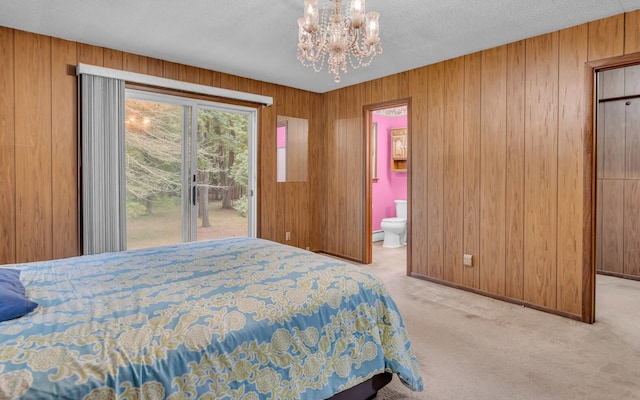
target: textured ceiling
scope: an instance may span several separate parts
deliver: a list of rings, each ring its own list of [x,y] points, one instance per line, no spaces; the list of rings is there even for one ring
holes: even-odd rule
[[[0,0],[0,25],[18,29],[101,46],[321,93],[430,64],[473,52],[640,8],[640,0],[371,0],[366,3],[367,11],[380,11],[381,41],[384,50],[369,67],[348,72],[339,84],[334,83],[333,76],[324,70],[316,73],[312,69],[303,67],[296,59],[297,17],[302,15],[303,0],[217,0]]]

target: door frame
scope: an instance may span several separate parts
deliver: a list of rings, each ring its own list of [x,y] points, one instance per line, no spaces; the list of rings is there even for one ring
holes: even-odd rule
[[[585,62],[585,92],[586,100],[584,150],[584,174],[583,215],[584,220],[583,227],[583,280],[582,303],[582,321],[589,323],[595,322],[596,270],[597,249],[596,244],[596,223],[598,198],[597,197],[597,177],[595,172],[597,168],[597,125],[596,116],[597,105],[596,76],[598,72],[609,69],[622,68],[640,63],[640,52],[626,55]]]
[[[372,143],[371,139],[372,131],[372,120],[373,112],[379,110],[402,106],[407,106],[407,144],[408,148],[407,157],[407,254],[406,274],[410,275],[411,255],[411,190],[412,186],[411,179],[411,134],[412,130],[411,125],[411,97],[365,105],[363,107],[363,129],[365,138],[364,143],[364,170],[365,216],[364,220],[365,222],[364,230],[365,238],[361,251],[363,264],[372,264],[372,247],[373,243],[372,236],[372,173],[371,169],[372,163]]]
[[[133,99],[170,104],[183,107],[183,111],[182,160],[182,213],[182,242],[197,241],[197,210],[193,197],[193,189],[197,183],[190,178],[197,170],[197,159],[191,155],[197,154],[197,118],[199,110],[215,110],[224,112],[244,114],[248,117],[247,135],[248,167],[248,183],[247,192],[248,200],[247,237],[257,237],[258,206],[257,202],[258,188],[257,182],[258,150],[258,112],[256,108],[238,104],[233,102],[227,103],[215,99],[209,100],[197,97],[182,96],[178,94],[160,92],[134,86],[130,87],[126,86],[125,91],[125,99]]]

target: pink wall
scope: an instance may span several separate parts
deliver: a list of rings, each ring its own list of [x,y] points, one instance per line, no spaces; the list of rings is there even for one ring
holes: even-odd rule
[[[377,231],[381,230],[380,225],[382,218],[395,217],[395,205],[394,200],[399,199],[407,199],[407,173],[403,172],[391,171],[390,138],[390,130],[397,128],[407,128],[407,116],[389,117],[374,115],[372,119],[378,124],[377,159],[377,171],[378,181],[373,183],[372,196],[372,227],[373,231]]]
[[[277,129],[277,148],[281,148],[286,147],[286,127],[284,126],[278,126]]]

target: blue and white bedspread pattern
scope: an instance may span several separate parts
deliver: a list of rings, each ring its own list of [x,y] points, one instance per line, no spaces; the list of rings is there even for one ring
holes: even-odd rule
[[[0,323],[0,398],[5,399],[202,399],[324,399],[384,371],[396,373],[413,390],[422,390],[422,379],[401,316],[382,283],[358,267],[330,258],[260,239],[234,238],[11,266],[19,269],[29,297],[40,304],[34,312],[21,318]]]

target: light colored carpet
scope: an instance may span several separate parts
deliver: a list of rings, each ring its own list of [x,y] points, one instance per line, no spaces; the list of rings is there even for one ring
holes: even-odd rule
[[[421,367],[425,390],[417,394],[404,387],[397,377],[378,394],[377,400],[423,399],[443,400],[448,399],[556,399],[560,400],[583,399],[605,400],[640,399],[640,282],[604,276],[597,276],[596,303],[596,323],[591,325],[405,276],[405,249],[385,249],[375,242],[372,266],[363,266],[383,280],[401,311]]]

